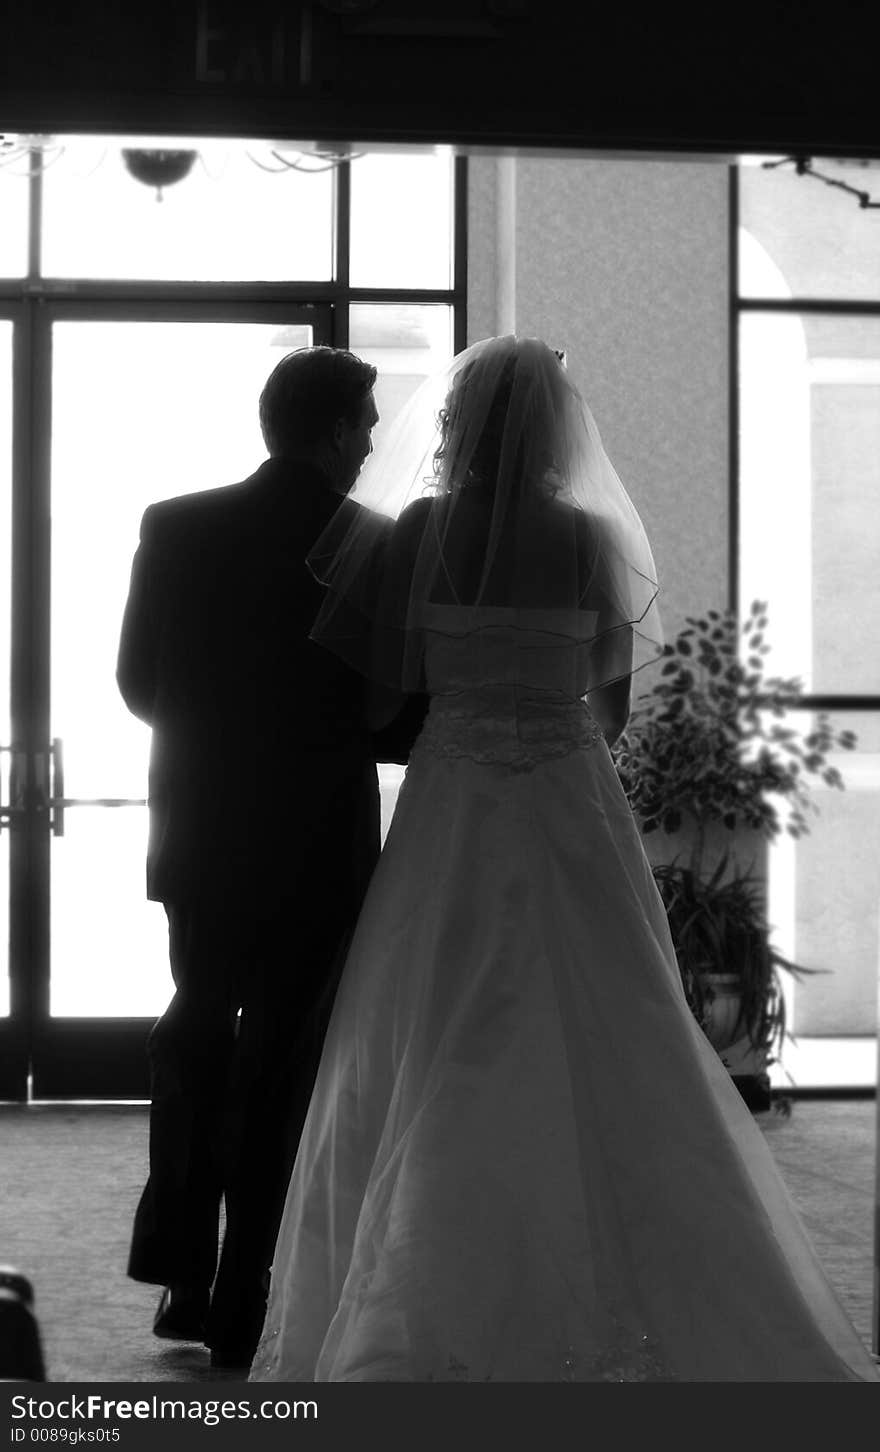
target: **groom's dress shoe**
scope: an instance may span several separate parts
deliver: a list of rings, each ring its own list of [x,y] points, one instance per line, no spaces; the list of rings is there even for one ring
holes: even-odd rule
[[[265,1318],[268,1293],[268,1274],[255,1282],[233,1285],[228,1277],[224,1283],[221,1272],[217,1279],[205,1340],[210,1352],[211,1367],[219,1369],[248,1371],[260,1340]]]
[[[259,1341],[256,1340],[238,1343],[221,1343],[210,1348],[210,1364],[212,1368],[221,1369],[249,1371]]]
[[[153,1324],[153,1331],[156,1336],[167,1339],[203,1341],[210,1296],[206,1289],[189,1285],[172,1284],[163,1291]]]
[[[216,1330],[209,1327],[206,1340],[210,1353],[210,1363],[213,1368],[249,1370],[259,1342],[265,1314],[265,1305],[262,1303],[251,1308],[251,1315],[246,1315],[243,1308],[234,1326]]]

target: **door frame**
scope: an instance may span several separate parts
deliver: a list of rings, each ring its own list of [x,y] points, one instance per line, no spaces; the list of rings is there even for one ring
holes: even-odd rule
[[[331,278],[319,281],[223,282],[45,278],[41,276],[42,162],[38,149],[30,156],[27,270],[24,278],[0,279],[0,317],[14,321],[13,391],[12,610],[12,741],[0,743],[18,752],[18,805],[2,828],[10,837],[10,1016],[0,1020],[0,1099],[54,1098],[139,1099],[149,1097],[144,1047],[153,1019],[52,1019],[49,1014],[49,885],[51,814],[35,774],[38,760],[47,761],[51,738],[49,687],[50,478],[52,327],[57,320],[313,322],[315,340],[343,348],[349,345],[349,308],[356,303],[438,303],[451,308],[454,353],[467,345],[468,160],[462,154],[453,158],[453,272],[448,289],[352,287],[350,283],[351,162],[340,163],[334,175],[334,255]],[[9,755],[0,753],[3,792],[9,785]]]
[[[53,828],[51,754],[51,484],[52,330],[55,323],[70,321],[310,324],[315,344],[333,342],[335,310],[331,304],[305,301],[284,284],[272,301],[265,296],[276,289],[186,287],[186,297],[174,298],[175,287],[131,284],[107,296],[50,297],[46,288],[14,307],[0,305],[0,318],[13,317],[13,423],[11,677],[11,743],[17,769],[3,772],[12,810],[2,827],[10,835],[10,1014],[0,1022],[0,1099],[149,1099],[149,1077],[145,1046],[155,1017],[53,1017],[50,1012],[50,853]]]

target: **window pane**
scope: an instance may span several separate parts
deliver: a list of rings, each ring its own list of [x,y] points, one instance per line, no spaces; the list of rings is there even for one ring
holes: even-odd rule
[[[350,348],[378,369],[375,395],[380,416],[379,430],[388,424],[424,378],[445,365],[452,353],[452,308],[439,305],[386,304],[352,304],[350,311]]]
[[[64,836],[51,838],[51,923],[52,967],[50,1009],[53,1016],[155,1016],[164,1009],[173,991],[168,958],[167,920],[161,903],[146,901],[144,867],[147,839],[147,809],[78,807],[66,810]]]
[[[15,149],[10,149],[7,155],[0,146],[0,277],[9,278],[24,276],[27,271],[27,220],[29,204],[29,160]]]
[[[0,747],[9,747],[11,739],[10,704],[11,547],[11,476],[12,454],[11,427],[12,405],[12,323],[0,319]],[[4,824],[0,837],[0,1016],[7,1017],[9,1010],[9,832]],[[3,801],[9,801],[10,753],[4,749],[0,754],[0,777]],[[4,186],[0,172],[0,187]]]
[[[753,164],[739,168],[740,221],[747,234],[740,249],[739,289],[742,296],[765,297],[880,298],[880,209],[862,209],[857,198],[809,176],[799,176],[791,165],[767,169]],[[880,200],[880,167],[814,159],[815,169]]]
[[[62,157],[46,172],[43,223],[43,271],[47,276],[181,280],[320,280],[332,277],[332,171],[307,174],[285,167],[270,173],[250,158],[278,167],[264,143],[198,141],[165,143],[166,149],[198,148],[197,158],[185,178],[163,189],[161,202],[155,187],[136,180],[125,167],[120,139],[67,137]]]
[[[12,456],[12,363],[13,325],[10,321],[0,319],[0,744],[9,745],[11,732],[10,717],[10,638],[11,616],[11,508]]]
[[[234,482],[253,472],[266,456],[258,424],[258,396],[278,358],[312,339],[306,326],[223,323],[63,322],[53,329],[51,673],[52,732],[64,741],[66,796],[145,798],[150,730],[125,709],[114,679],[119,633],[141,514],[151,501]],[[94,808],[68,808],[64,836],[53,840],[52,1013],[157,1014],[166,1002],[167,944],[162,913],[145,900],[146,815],[136,807]]]
[[[769,915],[780,951],[801,965],[827,971],[796,983],[791,991],[792,1020],[788,1026],[798,1036],[855,1036],[877,1033],[877,973],[880,954],[880,929],[878,864],[880,860],[880,713],[841,712],[830,715],[834,731],[853,730],[859,739],[856,750],[832,754],[828,762],[839,769],[846,785],[843,791],[818,783],[810,792],[819,814],[810,816],[811,833],[797,841],[786,838],[771,846],[769,864]],[[816,717],[805,712],[793,714],[789,724],[809,730]]]
[[[404,288],[449,288],[452,282],[453,218],[453,168],[451,152],[441,151],[433,155],[364,155],[351,163],[351,218],[350,279],[353,286]]]
[[[740,449],[741,599],[769,601],[770,669],[802,677],[806,690],[816,693],[880,693],[880,508],[880,319],[746,314],[740,321]]]
[[[52,445],[52,729],[65,743],[66,792],[70,796],[145,796],[147,728],[126,711],[115,684],[115,664],[119,630],[142,511],[154,500],[234,482],[251,474],[267,455],[259,430],[257,403],[262,386],[276,362],[297,344],[292,328],[259,324],[115,323],[58,323],[53,330],[54,391]],[[303,327],[299,343],[310,341],[310,331]]]

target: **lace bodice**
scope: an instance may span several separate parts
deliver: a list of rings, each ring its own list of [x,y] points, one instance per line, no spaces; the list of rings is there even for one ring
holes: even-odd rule
[[[602,742],[603,734],[584,703],[559,700],[549,695],[531,697],[515,694],[508,690],[486,687],[479,691],[454,695],[434,695],[431,700],[428,714],[413,754],[423,751],[445,758],[467,757],[480,763],[502,765],[514,770],[531,770],[542,762],[582,749],[590,749]]]
[[[577,612],[481,610],[482,629],[473,631],[474,613],[453,607],[432,607],[425,636],[425,667],[431,706],[416,748],[446,758],[467,757],[481,763],[496,763],[515,770],[530,770],[541,762],[598,745],[604,735],[582,698],[586,674],[582,645],[575,635]]]

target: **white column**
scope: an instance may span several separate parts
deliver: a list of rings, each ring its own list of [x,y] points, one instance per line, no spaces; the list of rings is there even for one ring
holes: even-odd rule
[[[498,336],[516,332],[516,158],[512,154],[498,157],[497,187],[496,194],[497,220],[496,318]]]

